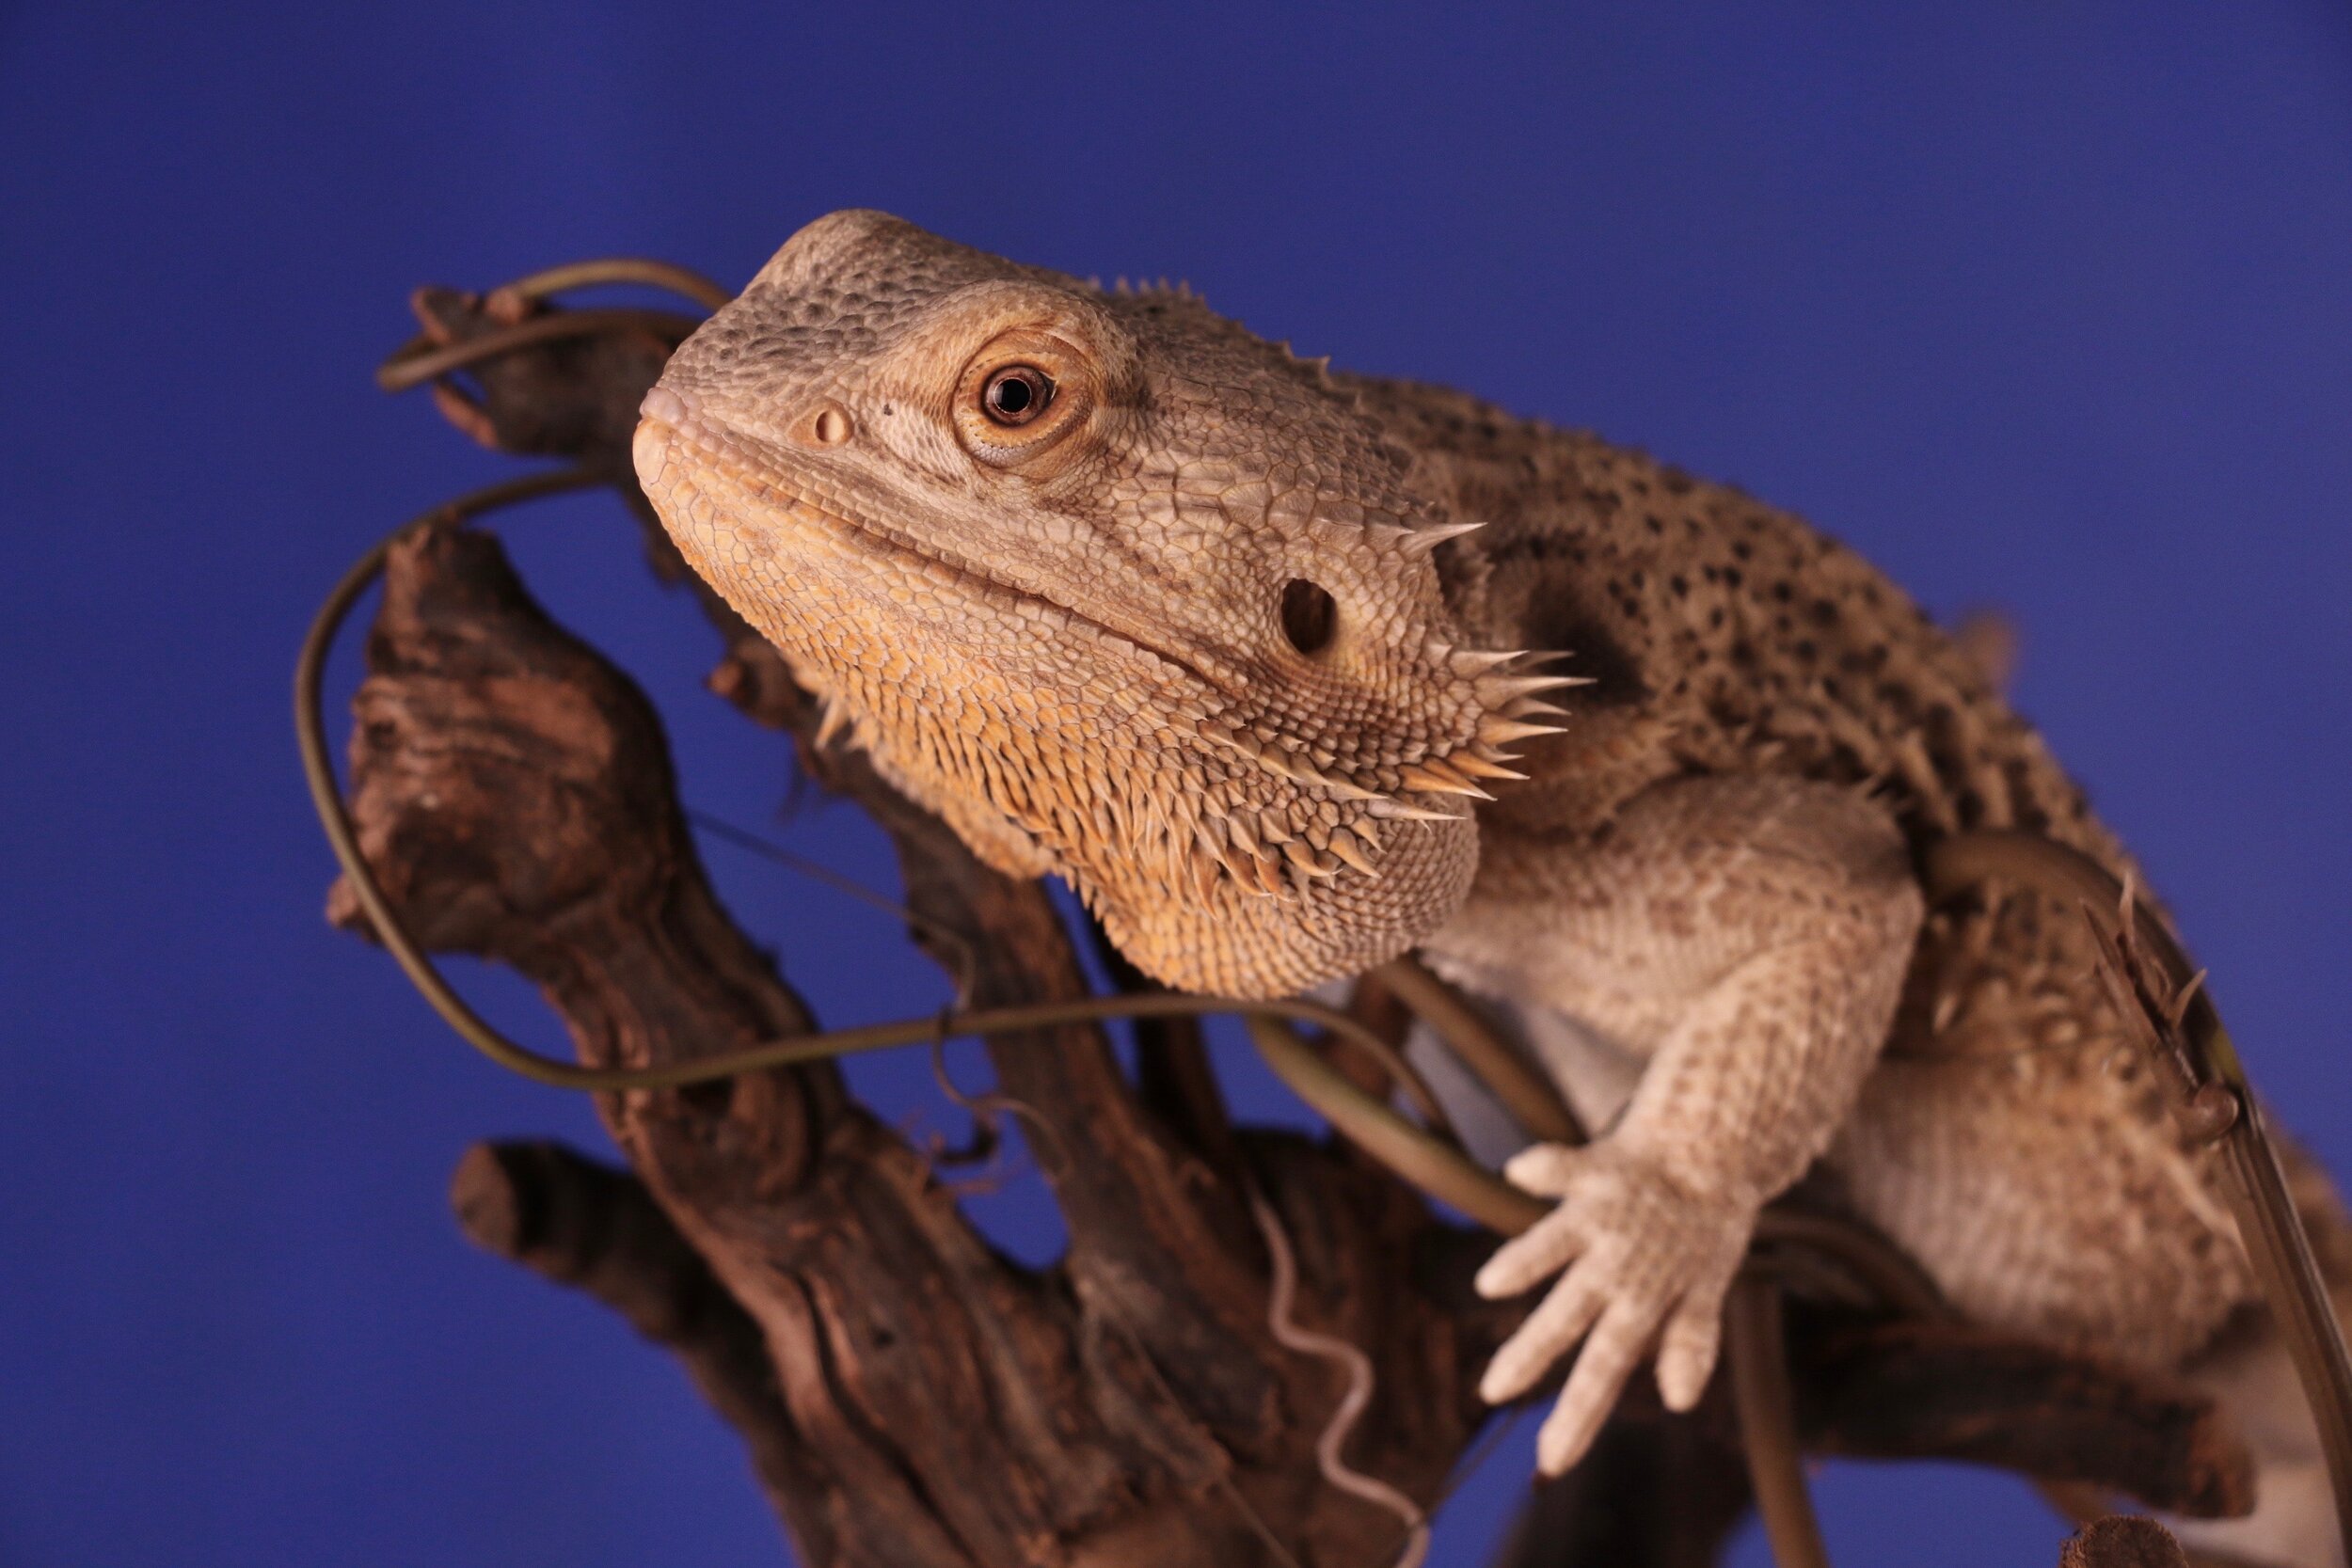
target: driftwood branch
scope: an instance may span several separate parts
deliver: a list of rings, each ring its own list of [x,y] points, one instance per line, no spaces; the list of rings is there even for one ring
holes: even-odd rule
[[[2253,1506],[2250,1458],[2203,1397],[2185,1388],[1958,1324],[1911,1321],[1855,1323],[1826,1315],[1790,1336],[1800,1423],[1814,1452],[1878,1458],[1934,1458],[1985,1464],[2024,1473],[2048,1484],[2085,1483],[2122,1492],[2173,1512],[2204,1518],[2243,1514]]]
[[[1145,1064],[1130,1085],[1096,1026],[992,1039],[993,1107],[1021,1120],[1072,1236],[1066,1258],[1040,1272],[1009,1262],[969,1226],[922,1154],[849,1098],[830,1066],[799,1066],[700,1087],[600,1095],[599,1110],[633,1175],[537,1144],[469,1152],[452,1194],[468,1234],[486,1248],[596,1296],[673,1354],[737,1431],[804,1561],[830,1564],[1388,1564],[1407,1543],[1404,1520],[1333,1486],[1313,1451],[1343,1388],[1334,1367],[1285,1348],[1268,1323],[1268,1262],[1249,1198],[1262,1194],[1299,1262],[1301,1323],[1362,1350],[1376,1390],[1344,1458],[1429,1507],[1481,1426],[1475,1374],[1517,1311],[1474,1299],[1467,1281],[1489,1243],[1436,1217],[1417,1194],[1344,1148],[1232,1126],[1193,1025],[1170,1021],[1141,1031]],[[694,1060],[815,1028],[810,1010],[710,894],[679,807],[658,719],[628,679],[538,610],[488,535],[442,527],[392,550],[351,749],[360,847],[404,919],[428,945],[502,960],[537,982],[589,1065],[643,1066]],[[1962,1458],[2124,1493],[2185,1513],[2233,1513],[2248,1500],[2244,1455],[2195,1397],[1955,1326],[1798,1307],[1789,1337],[1801,1434],[1810,1451]],[[723,652],[714,689],[795,742],[805,775],[873,815],[897,843],[916,936],[983,1006],[1084,993],[1073,939],[1041,888],[991,873],[854,754],[818,750],[811,707],[771,650],[706,594]],[[1669,1418],[1637,1394],[1590,1465],[1537,1497],[1505,1563],[1708,1561],[1748,1497],[1721,1393],[1692,1418]],[[611,474],[643,521],[622,452],[636,404],[668,349],[658,330],[548,335],[485,361],[443,405],[476,436],[511,450],[560,453]],[[548,314],[538,302],[426,290],[417,301],[429,343],[465,343]],[[2130,1531],[2085,1535],[2069,1561],[2131,1563],[2145,1542]],[[675,577],[666,539],[649,529],[647,548]],[[346,889],[330,911],[365,928]]]
[[[1229,1173],[1215,1174],[1132,1096],[1100,1032],[1081,1028],[994,1045],[1002,1086],[1043,1125],[1039,1149],[1070,1220],[1073,1246],[1063,1267],[1035,1275],[1007,1262],[970,1229],[920,1155],[844,1096],[830,1068],[798,1068],[707,1088],[601,1097],[605,1120],[663,1212],[758,1330],[782,1395],[792,1460],[762,1467],[810,1561],[1011,1562],[1084,1559],[1108,1531],[1143,1530],[1184,1560],[1279,1560],[1260,1528],[1295,1553],[1314,1542],[1350,1560],[1377,1561],[1398,1521],[1323,1484],[1311,1449],[1340,1390],[1326,1366],[1281,1351],[1266,1331],[1263,1275]],[[406,919],[425,941],[508,961],[541,984],[588,1063],[636,1066],[683,1059],[809,1028],[809,1012],[717,906],[693,857],[651,710],[625,678],[536,611],[486,534],[435,530],[395,550],[358,707],[353,799],[364,849]],[[1396,1187],[1294,1140],[1255,1138],[1248,1156],[1298,1246],[1315,1324],[1372,1347],[1388,1400],[1350,1457],[1421,1497],[1432,1495],[1477,1420],[1460,1368],[1483,1352],[1486,1333],[1390,1277],[1438,1224]],[[864,796],[909,853],[909,898],[928,927],[977,934],[980,1000],[1036,999],[1082,985],[1070,940],[1040,889],[986,872],[928,819],[877,792]]]

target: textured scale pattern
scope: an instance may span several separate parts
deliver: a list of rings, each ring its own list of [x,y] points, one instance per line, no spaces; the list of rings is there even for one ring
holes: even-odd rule
[[[2032,731],[1911,601],[1853,553],[1747,496],[1439,388],[1339,374],[1253,336],[1182,290],[1112,291],[969,250],[878,214],[840,213],[808,226],[677,355],[644,407],[638,473],[681,548],[830,705],[828,724],[1006,871],[1067,877],[1138,966],[1178,987],[1248,996],[1301,990],[1417,946],[1463,985],[1581,1028],[1643,1066],[1629,1100],[1590,1148],[1527,1150],[1509,1173],[1559,1208],[1489,1261],[1481,1289],[1509,1294],[1560,1277],[1486,1376],[1490,1398],[1516,1398],[1573,1349],[1576,1362],[1539,1447],[1548,1470],[1575,1462],[1639,1360],[1652,1354],[1670,1405],[1696,1400],[1715,1362],[1721,1300],[1762,1204],[1805,1177],[1901,1242],[1960,1307],[1984,1321],[2151,1368],[2188,1364],[2255,1289],[2205,1157],[2185,1148],[2116,1026],[2079,917],[2019,890],[1928,911],[1911,857],[1936,835],[1982,825],[2044,832],[2130,878],[2135,869]],[[1047,393],[1013,421],[991,414],[983,388],[1015,367]],[[1307,639],[1286,618],[1300,595],[1330,612]],[[1578,1099],[1574,1060],[1547,1058]]]
[[[1518,978],[1484,989],[1561,1008],[1645,1054],[1656,1023],[1625,1017],[1592,955],[1659,941],[1628,919],[1659,865],[1633,868],[1613,890],[1593,842],[1625,832],[1628,809],[1689,776],[1800,781],[1847,789],[1913,845],[1964,827],[2019,827],[2050,834],[2128,876],[2137,872],[2034,733],[1908,598],[1857,556],[1786,514],[1582,436],[1555,433],[1437,388],[1360,382],[1365,404],[1422,455],[1422,482],[1492,522],[1441,557],[1466,637],[1536,638],[1575,655],[1563,667],[1597,679],[1563,695],[1565,733],[1534,742],[1524,766],[1535,778],[1486,811],[1484,872],[1467,914],[1437,941],[1440,958],[1467,951]],[[1803,1075],[1821,1095],[1817,1129],[1839,1133],[1827,1165],[1854,1207],[1910,1249],[1964,1311],[2149,1366],[2172,1366],[2204,1342],[2255,1287],[2204,1157],[2185,1148],[2095,980],[2089,933],[2073,913],[2023,892],[1924,919],[1892,1017],[1870,1043],[1876,1068],[1859,1081]],[[1532,995],[1533,955],[1493,964],[1539,918],[1553,928],[1549,950],[1586,956]],[[1800,911],[1786,898],[1718,915],[1752,943]],[[1724,833],[1754,842],[1762,814],[1754,800],[1724,811]],[[1657,999],[1669,1017],[1696,1003],[1707,984],[1695,975],[1685,993]]]

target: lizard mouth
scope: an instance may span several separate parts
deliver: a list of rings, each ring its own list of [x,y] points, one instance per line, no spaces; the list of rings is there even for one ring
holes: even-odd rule
[[[1074,629],[1127,650],[1140,659],[1162,665],[1231,703],[1234,695],[1195,663],[1034,590],[993,574],[976,562],[871,517],[857,515],[834,498],[819,499],[754,445],[703,418],[684,398],[658,386],[645,398],[632,440],[632,455],[642,486],[660,511],[691,518],[695,502],[733,511],[705,482],[712,479],[796,530],[822,535],[829,543],[920,578],[928,585],[994,604],[1043,629]],[[680,448],[691,452],[693,461],[680,473]]]
[[[905,584],[888,591],[893,601],[913,608],[925,596],[946,595],[987,610],[1037,645],[1070,636],[1084,639],[1135,673],[1107,691],[1090,686],[1089,698],[1187,749],[1205,748],[1240,774],[1271,781],[1274,793],[1384,816],[1448,820],[1455,812],[1401,803],[1399,790],[1418,788],[1484,796],[1472,783],[1409,768],[1347,762],[1295,729],[1248,669],[1217,669],[1217,661],[1172,652],[1161,640],[1081,610],[986,567],[969,555],[881,519],[888,506],[852,495],[852,483],[824,473],[803,479],[764,441],[738,433],[702,412],[691,396],[657,385],[644,399],[631,451],[642,486],[695,566],[755,624],[790,607],[762,602],[746,586],[759,579],[758,558],[800,547],[852,559]],[[832,646],[816,627],[817,658]],[[747,513],[763,526],[745,527]]]

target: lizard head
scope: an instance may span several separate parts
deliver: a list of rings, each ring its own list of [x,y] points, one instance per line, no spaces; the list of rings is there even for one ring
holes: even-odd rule
[[[1507,773],[1502,747],[1543,729],[1533,692],[1559,680],[1516,671],[1514,655],[1456,649],[1431,551],[1463,528],[1408,484],[1412,462],[1327,373],[1174,291],[1112,292],[955,245],[881,214],[848,211],[807,226],[679,350],[644,403],[634,451],[641,483],[689,562],[771,641],[888,779],[949,822],[983,860],[1010,874],[1066,876],[1138,967],[1179,988],[1248,996],[1284,994],[1394,957],[1449,917],[1468,891],[1478,832],[1464,797]]]

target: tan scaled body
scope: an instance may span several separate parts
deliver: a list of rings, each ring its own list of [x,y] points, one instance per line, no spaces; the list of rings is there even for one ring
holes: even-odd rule
[[[644,407],[638,473],[687,558],[777,645],[884,771],[1004,870],[1068,877],[1138,966],[1182,988],[1258,996],[1305,990],[1416,947],[1456,981],[1522,1010],[1533,1047],[1606,1130],[1586,1150],[1527,1150],[1509,1174],[1560,1206],[1481,1274],[1491,1294],[1561,1278],[1486,1374],[1490,1398],[1511,1399],[1581,1344],[1539,1449],[1552,1471],[1581,1456],[1637,1361],[1653,1354],[1668,1404],[1695,1402],[1714,1364],[1722,1298],[1761,1205],[1804,1176],[1888,1232],[1970,1316],[2150,1368],[2183,1367],[2254,1290],[2206,1164],[2184,1148],[2108,1014],[2080,918],[2022,893],[1930,913],[1911,871],[1920,843],[1963,827],[2026,827],[2130,869],[2037,738],[1908,599],[1851,553],[1748,498],[1436,388],[1333,374],[1255,338],[1182,292],[1114,293],[969,250],[878,214],[840,213],[808,227],[680,351]]]

